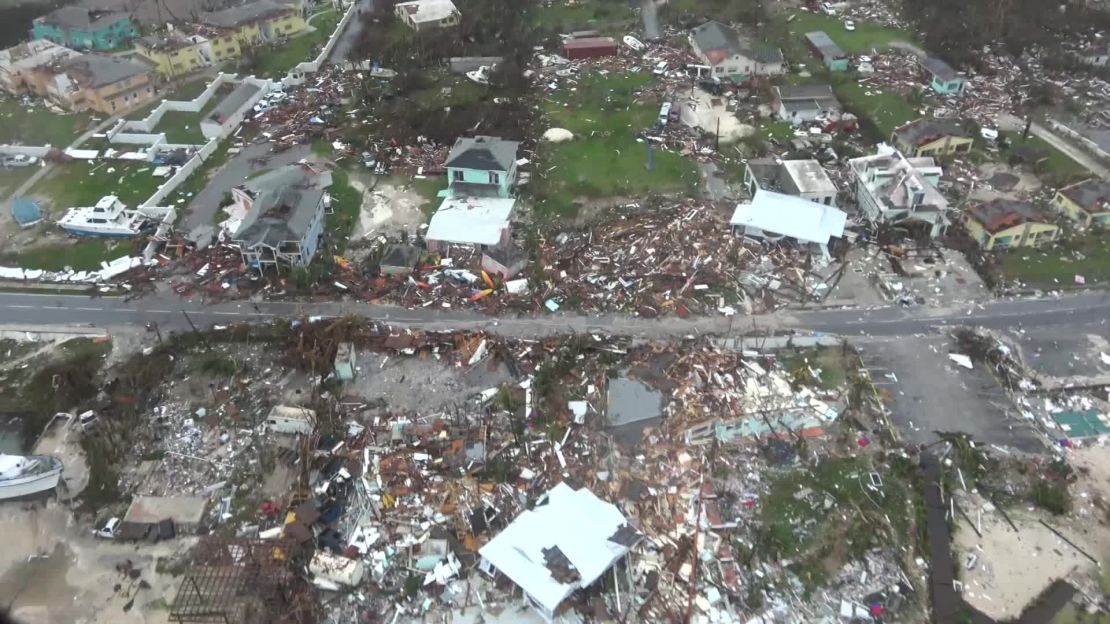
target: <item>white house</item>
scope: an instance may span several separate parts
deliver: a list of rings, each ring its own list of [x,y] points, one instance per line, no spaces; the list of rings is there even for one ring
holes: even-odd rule
[[[750,202],[738,204],[730,220],[730,224],[735,234],[771,241],[789,238],[801,243],[814,245],[824,258],[828,258],[828,245],[831,239],[842,237],[848,215],[837,208],[798,197],[770,191],[758,190]]]
[[[615,506],[602,500],[586,488],[576,489],[561,482],[545,494],[531,510],[524,511],[500,533],[480,549],[481,561],[478,568],[491,576],[495,570],[506,576],[523,590],[525,599],[548,622],[553,621],[560,606],[574,591],[591,586],[643,538]]]
[[[431,219],[425,238],[430,249],[435,249],[442,244],[471,245],[481,249],[507,243],[510,239],[511,231],[510,221],[516,202],[515,198],[483,197],[447,197]]]
[[[779,118],[794,124],[808,123],[841,111],[841,106],[830,85],[802,85],[792,86],[774,87]]]
[[[930,157],[907,158],[890,146],[882,144],[875,155],[849,159],[849,165],[855,179],[854,192],[860,214],[868,221],[874,224],[913,226],[924,228],[930,237],[940,236],[950,222],[947,215],[948,201],[937,188],[943,169]]]
[[[803,198],[816,203],[836,206],[837,188],[822,165],[818,161],[810,159],[782,160],[775,158],[761,158],[749,160],[745,167],[744,185],[749,194],[753,196],[760,190],[772,191]]]
[[[269,413],[266,419],[266,430],[276,433],[309,435],[313,432],[316,422],[316,414],[314,410],[301,407],[279,405],[275,405]]]
[[[735,80],[744,80],[752,76],[763,75],[780,75],[784,73],[784,58],[780,49],[769,46],[754,45],[744,39],[734,30],[716,21],[711,21],[692,29],[689,38],[691,47],[695,55],[706,65],[710,67],[713,76],[720,79],[731,78]]]
[[[451,0],[414,0],[396,4],[394,8],[396,14],[401,21],[411,28],[419,32],[458,25],[462,16]]]

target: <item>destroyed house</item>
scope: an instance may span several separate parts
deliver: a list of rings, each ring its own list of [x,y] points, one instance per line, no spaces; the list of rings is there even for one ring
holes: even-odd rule
[[[906,124],[894,130],[891,137],[892,144],[903,153],[911,157],[941,156],[969,152],[973,144],[972,136],[963,126],[959,120],[948,118],[923,118]]]
[[[811,122],[841,110],[840,104],[829,85],[802,85],[800,86],[789,86],[775,87],[775,97],[778,115],[780,119],[796,124]]]
[[[33,21],[31,35],[34,40],[45,39],[61,45],[79,49],[108,50],[118,47],[139,34],[129,13],[96,10],[74,5],[59,8]]]
[[[152,101],[155,97],[150,66],[118,58],[91,54],[84,54],[58,63],[36,69],[33,92],[46,97],[63,107],[74,111],[93,110],[108,114],[120,112]]]
[[[46,40],[36,40],[22,43],[4,50],[0,50],[0,88],[16,95],[25,92],[38,92],[35,83],[35,74],[38,68],[67,59],[80,56],[79,52]]]
[[[929,86],[937,93],[943,95],[962,95],[966,88],[966,80],[954,69],[944,61],[935,57],[927,56],[919,60],[920,65],[929,79]]]
[[[947,215],[948,202],[935,186],[939,183],[942,170],[931,157],[907,158],[889,146],[881,145],[877,154],[849,160],[849,165],[854,177],[854,193],[860,215],[874,225],[895,225],[917,227],[930,237],[936,237],[943,233],[949,222]]]
[[[449,153],[446,162],[449,195],[453,197],[486,197],[507,198],[512,197],[517,179],[517,154],[520,143],[489,136],[478,136],[471,138],[458,138]]]
[[[849,64],[849,58],[837,44],[823,31],[815,31],[804,34],[809,47],[822,61],[830,71],[847,71]]]
[[[587,37],[573,38],[566,40],[563,45],[563,53],[566,58],[572,60],[579,60],[617,55],[617,45],[615,40],[610,37],[591,36]]]
[[[751,159],[745,166],[744,184],[748,194],[754,196],[760,189],[795,196],[824,205],[836,205],[837,189],[822,165],[817,160],[782,160],[770,158]]]
[[[415,0],[394,5],[394,11],[400,21],[417,32],[454,26],[459,24],[462,15],[451,0]]]
[[[1052,213],[1029,202],[1001,198],[971,206],[966,213],[966,226],[970,235],[985,251],[1014,247],[1032,247],[1052,242],[1058,238],[1059,230]]]
[[[1085,226],[1095,224],[1110,225],[1110,181],[1090,179],[1058,190],[1052,201],[1052,205],[1058,210],[1073,220]]]
[[[325,189],[331,185],[331,173],[321,172],[308,165],[295,164],[265,174],[232,191],[235,200],[245,212],[246,216],[232,240],[239,247],[244,263],[253,268],[262,270],[269,266],[305,267],[311,262],[323,234],[325,208],[328,200]]]
[[[602,500],[585,488],[575,489],[566,483],[560,483],[543,495],[534,508],[523,512],[479,551],[482,558],[478,568],[488,574],[501,573],[523,590],[526,601],[549,623],[558,615],[564,602],[574,592],[592,585],[630,552],[643,537],[615,506]]]
[[[689,37],[691,47],[694,53],[702,62],[710,67],[713,76],[720,79],[730,78],[739,81],[757,75],[780,75],[784,73],[784,58],[780,49],[764,45],[753,45],[731,28],[715,21],[710,21],[693,29]]]

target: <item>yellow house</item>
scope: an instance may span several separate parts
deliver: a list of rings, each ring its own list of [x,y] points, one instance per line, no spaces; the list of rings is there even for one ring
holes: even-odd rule
[[[1060,189],[1051,202],[1055,208],[1072,219],[1087,227],[1097,223],[1110,228],[1110,181],[1090,179],[1085,181]]]
[[[894,130],[891,137],[891,143],[907,157],[936,157],[968,152],[974,143],[972,137],[962,126],[959,120],[947,118],[922,118],[904,125]]]
[[[170,79],[197,71],[213,63],[213,53],[210,41],[205,37],[198,35],[186,35],[173,31],[162,35],[152,35],[141,37],[136,41],[135,50],[138,55],[151,63],[160,76]]]
[[[237,58],[242,55],[244,48],[275,41],[302,33],[307,27],[300,4],[281,4],[267,0],[258,0],[252,3],[203,14],[199,24],[210,41],[213,59],[217,62]]]
[[[966,215],[966,225],[969,233],[986,251],[1015,247],[1031,247],[1049,243],[1059,238],[1059,228],[1053,221],[1053,216],[1049,211],[1041,209],[1028,202],[996,199],[968,208]]]

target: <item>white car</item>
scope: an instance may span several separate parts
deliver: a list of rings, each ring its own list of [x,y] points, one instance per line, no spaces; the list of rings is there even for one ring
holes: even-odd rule
[[[851,20],[847,20],[844,22],[844,26],[845,30],[850,31],[854,31],[856,28],[855,22]]]
[[[118,517],[112,517],[100,528],[93,531],[95,537],[103,539],[115,539],[117,531],[121,521]]]
[[[661,61],[656,64],[653,70],[653,74],[660,76],[665,74],[668,68],[668,63],[665,61]]]
[[[0,164],[10,167],[25,167],[34,165],[38,163],[39,159],[34,156],[29,156],[25,154],[17,154],[5,160],[0,162]]]

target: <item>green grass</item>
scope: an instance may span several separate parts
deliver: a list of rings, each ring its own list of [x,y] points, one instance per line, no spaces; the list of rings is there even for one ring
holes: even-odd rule
[[[846,379],[846,365],[840,349],[825,347],[818,347],[792,353],[783,358],[784,367],[795,376],[810,377],[808,369],[818,370],[819,379],[803,379],[808,384],[816,381],[822,389],[835,389],[844,383]]]
[[[833,81],[834,92],[846,110],[853,112],[859,116],[868,118],[873,122],[882,138],[888,138],[895,128],[920,117],[915,104],[896,92],[883,92],[872,86],[863,86],[849,78],[840,78]]]
[[[446,74],[438,77],[432,86],[412,92],[408,97],[424,108],[431,110],[447,107],[462,106],[475,103],[488,93],[489,87],[477,83],[463,76]]]
[[[1018,249],[1001,252],[1000,260],[1003,273],[1007,278],[1018,279],[1030,285],[1054,287],[1075,285],[1074,276],[1078,274],[1084,276],[1087,286],[1110,283],[1110,238],[1101,237],[1097,234],[1091,234],[1083,238],[1062,242],[1057,245],[1043,249]]]
[[[312,17],[310,24],[315,30],[292,38],[283,43],[270,46],[259,51],[256,69],[259,76],[269,78],[279,78],[300,63],[312,60],[316,48],[323,45],[334,31],[341,17],[337,11],[327,11]]]
[[[222,100],[228,94],[217,91],[199,112],[171,111],[164,113],[158,124],[154,128],[154,133],[165,133],[167,141],[172,144],[183,144],[198,145],[206,143],[206,139],[201,131],[200,124]]]
[[[0,143],[8,143],[30,145],[41,145],[48,144],[61,148],[67,147],[81,134],[93,125],[91,113],[58,114],[50,112],[41,100],[37,100],[29,107],[10,97],[2,97],[0,101]]]
[[[1110,614],[1101,613],[1089,614],[1082,611],[1073,604],[1069,604],[1062,609],[1053,619],[1051,624],[1110,624]]]
[[[154,166],[146,162],[134,163],[123,161],[103,161],[94,163],[84,162],[75,162],[59,165],[32,188],[30,195],[45,198],[51,203],[51,214],[58,214],[71,207],[94,205],[103,196],[114,194],[129,208],[133,208],[149,198],[165,179],[152,177]]]
[[[421,179],[413,178],[409,183],[412,190],[421,197],[426,200],[420,207],[425,216],[426,221],[429,221],[439,207],[442,201],[438,196],[439,192],[447,188],[447,178],[443,176],[434,176]]]
[[[205,90],[212,79],[205,76],[191,79],[177,84],[164,87],[162,92],[157,99],[139,108],[127,115],[128,120],[142,120],[163,100],[185,101],[192,100]]]
[[[794,130],[790,123],[786,121],[769,121],[764,123],[758,128],[761,135],[764,139],[769,139],[773,138],[782,141],[791,141],[794,137]]]
[[[129,241],[109,241],[101,239],[76,239],[71,241],[39,247],[25,251],[18,256],[18,265],[23,268],[59,271],[68,266],[76,270],[90,270],[99,269],[102,261],[110,261],[127,255],[133,250],[133,243]]]
[[[690,188],[697,182],[695,166],[677,153],[655,149],[653,171],[646,168],[647,144],[637,140],[637,134],[652,125],[658,112],[657,103],[637,100],[634,91],[651,83],[652,77],[643,73],[621,75],[589,74],[580,80],[576,91],[557,92],[544,106],[551,127],[567,128],[577,136],[572,142],[542,145],[540,151],[541,165],[536,169],[543,174],[537,181],[537,207],[542,211],[566,215],[574,212],[574,199],[581,197],[606,197],[677,191]]]
[[[842,18],[803,12],[798,12],[789,24],[789,32],[799,39],[803,39],[806,32],[823,31],[848,55],[869,54],[874,49],[881,50],[887,48],[893,41],[902,41],[913,44],[915,38],[911,33],[897,29],[887,28],[874,23],[857,21],[855,31],[846,31]]]
[[[1002,134],[1011,141],[1011,149],[1019,146],[1033,148],[1046,151],[1048,155],[1047,161],[1039,171],[1052,186],[1063,186],[1091,175],[1085,167],[1070,157],[1042,139],[1031,134],[1023,139],[1018,132],[1007,132]]]
[[[362,196],[355,188],[350,185],[348,174],[341,170],[334,170],[332,174],[332,186],[327,190],[331,197],[331,204],[332,214],[327,215],[327,220],[325,226],[328,238],[340,252],[344,250],[360,214]]]
[[[583,0],[571,6],[558,1],[549,7],[540,6],[535,9],[533,20],[538,27],[551,32],[565,32],[590,29],[605,30],[610,27],[615,27],[636,19],[637,14],[628,4],[619,0]]]
[[[13,168],[9,169],[5,168],[0,168],[0,200],[6,199],[25,181],[32,176],[35,172],[39,170],[39,166],[29,166],[31,167]]]

